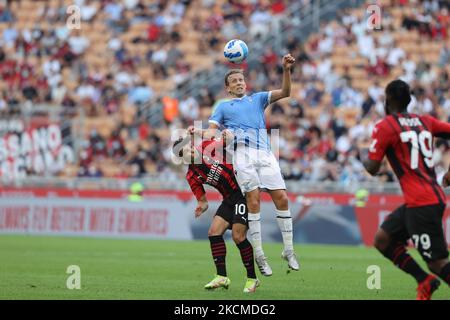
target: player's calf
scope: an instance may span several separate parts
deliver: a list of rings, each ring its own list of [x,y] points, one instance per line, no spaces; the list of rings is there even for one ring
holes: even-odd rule
[[[242,243],[245,239],[246,241],[246,233],[247,229],[246,226],[242,226],[242,228],[236,227],[238,226],[233,225],[232,234],[232,238],[236,245],[237,244]]]
[[[441,270],[439,274],[439,277],[443,280],[450,286],[450,262],[448,262]]]
[[[442,259],[434,261],[428,262],[428,266],[431,271],[435,274],[437,275],[443,280],[450,286],[450,262],[446,259]]]
[[[429,276],[417,263],[407,252],[404,244],[395,240],[391,240],[391,241],[386,247],[378,245],[377,249],[388,259],[392,261],[398,268],[414,277],[418,284],[422,282]]]
[[[256,279],[255,269],[254,265],[254,261],[253,248],[250,242],[246,239],[245,239],[241,242],[236,244],[240,252],[241,257],[243,264],[246,269],[247,273],[247,278],[252,279]]]
[[[219,276],[225,277],[227,276],[225,259],[226,257],[226,246],[222,235],[218,236],[210,236],[209,238],[211,250],[212,255],[214,263],[216,267],[216,271]]]

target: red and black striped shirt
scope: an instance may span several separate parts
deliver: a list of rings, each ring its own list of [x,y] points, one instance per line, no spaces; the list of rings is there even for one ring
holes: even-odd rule
[[[226,163],[225,154],[224,152],[207,152],[206,150],[223,150],[223,141],[208,140],[210,141],[204,141],[198,150],[202,155],[202,164],[190,164],[186,176],[188,182],[192,191],[198,200],[205,194],[203,183],[214,187],[221,193],[224,199],[225,199],[237,192],[241,192],[235,177],[233,167],[231,163]],[[210,145],[214,143],[216,145]]]
[[[391,115],[388,116],[376,124],[372,134],[372,142],[369,152],[369,159],[376,161],[381,161],[385,155],[399,180],[405,199],[406,207],[414,207],[438,204],[445,204],[445,195],[442,189],[437,183],[433,160],[433,137],[450,138],[450,124],[438,120],[428,115],[421,115],[402,113]]]

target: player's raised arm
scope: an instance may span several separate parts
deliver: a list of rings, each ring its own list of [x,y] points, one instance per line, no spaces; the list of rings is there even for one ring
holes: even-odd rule
[[[444,122],[430,116],[426,116],[429,120],[431,124],[431,133],[436,137],[445,139],[449,140],[450,138],[450,123]]]
[[[429,116],[425,116],[429,119],[430,123],[431,131],[433,135],[433,136],[445,139],[450,139],[450,123],[445,122],[438,120],[433,117]],[[443,178],[442,183],[442,187],[446,188],[450,186],[450,166],[448,170],[446,173]]]
[[[223,134],[219,132],[219,127],[214,123],[210,123],[208,129],[197,128],[191,125],[187,129],[188,134],[192,136],[195,135],[195,136],[199,136],[206,140],[209,140],[215,137],[219,137]]]
[[[280,89],[271,91],[270,102],[268,103],[272,103],[275,102],[279,100],[290,96],[291,88],[291,68],[294,64],[295,62],[295,58],[294,58],[289,54],[288,54],[283,57],[283,71],[282,88]]]

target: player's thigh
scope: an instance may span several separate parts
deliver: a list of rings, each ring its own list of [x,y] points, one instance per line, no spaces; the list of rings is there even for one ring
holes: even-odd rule
[[[215,220],[217,220],[217,225],[220,229],[218,230],[222,230],[222,235],[227,229],[231,229],[231,224],[232,226],[234,216],[233,215],[233,206],[225,199],[221,204],[217,210],[211,228],[213,225]]]
[[[396,209],[390,214],[387,217],[385,221],[381,224],[380,228],[386,232],[389,236],[392,241],[406,243],[407,239],[409,238],[409,234],[406,225],[406,205],[402,205]]]
[[[283,177],[281,171],[279,164],[272,152],[260,152],[258,164],[260,169],[258,170],[261,187],[270,190],[285,190],[286,188],[285,182]]]
[[[257,170],[252,160],[252,151],[248,148],[241,147],[236,150],[233,159],[233,167],[235,172],[235,176],[238,183],[243,193],[246,193],[254,190],[260,187],[260,182]]]
[[[449,256],[447,245],[444,235],[442,223],[442,218],[444,213],[445,207],[444,205],[433,205],[431,206],[427,206],[408,208],[406,218],[407,228],[411,238],[415,246],[425,261],[435,261],[445,259]]]
[[[230,228],[230,223],[221,216],[220,216],[216,214],[214,217],[209,229],[208,234],[210,236],[222,235],[224,234],[226,230]]]
[[[270,195],[273,201],[277,207],[277,209],[281,210],[283,210],[278,208],[280,207],[285,207],[287,211],[289,200],[288,202],[288,198],[286,190],[284,189],[270,190],[269,188],[268,192]]]
[[[246,225],[239,223],[234,223],[232,226],[232,237],[235,243],[238,244],[242,242],[246,239],[246,236],[248,228],[247,225]]]

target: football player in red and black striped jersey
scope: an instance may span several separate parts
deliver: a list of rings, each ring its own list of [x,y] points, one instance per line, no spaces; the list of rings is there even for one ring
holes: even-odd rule
[[[175,155],[182,157],[185,163],[189,163],[188,171],[186,177],[192,191],[198,202],[195,212],[196,218],[208,209],[208,203],[203,185],[207,184],[218,190],[223,197],[223,201],[217,210],[208,233],[213,258],[217,272],[216,277],[206,285],[204,289],[228,288],[230,281],[227,276],[225,260],[226,254],[226,247],[223,236],[227,229],[232,229],[232,237],[240,252],[242,260],[247,272],[247,281],[244,287],[244,292],[254,292],[259,283],[255,273],[254,264],[253,247],[246,237],[248,226],[248,211],[245,198],[240,189],[235,177],[232,164],[226,162],[225,140],[231,141],[233,137],[226,136],[232,134],[224,130],[223,139],[217,140],[213,139],[204,141],[197,147],[193,145],[194,139],[188,138],[180,138],[173,145]]]
[[[376,233],[375,246],[384,256],[405,272],[413,276],[418,283],[417,294],[417,300],[430,300],[433,292],[439,287],[440,283],[435,274],[450,285],[450,264],[448,258],[449,253],[443,232],[442,220],[446,204],[445,194],[437,182],[433,161],[433,137],[450,138],[450,124],[438,120],[428,115],[420,115],[408,113],[407,108],[411,100],[409,85],[401,80],[394,80],[386,86],[385,94],[386,98],[385,105],[386,117],[376,124],[372,136],[372,142],[369,149],[368,158],[364,163],[366,169],[371,175],[376,175],[381,165],[382,159],[386,156],[400,183],[405,199],[405,204],[395,210],[384,222]],[[433,274],[429,274],[422,269],[406,251],[406,242],[408,238],[412,240]],[[444,177],[444,187],[450,182],[450,173]]]

